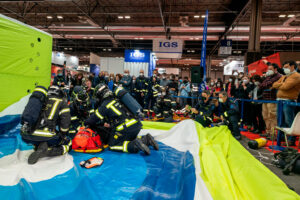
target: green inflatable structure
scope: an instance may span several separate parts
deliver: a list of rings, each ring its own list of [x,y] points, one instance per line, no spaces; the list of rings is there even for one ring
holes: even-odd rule
[[[8,106],[18,101],[23,97],[32,92],[36,84],[48,87],[50,83],[51,69],[52,36],[47,33],[0,14],[0,78],[1,82],[0,93],[0,111],[4,110]]]

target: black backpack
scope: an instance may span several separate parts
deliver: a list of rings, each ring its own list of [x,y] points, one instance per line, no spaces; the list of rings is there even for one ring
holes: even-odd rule
[[[273,154],[276,160],[274,163],[277,167],[281,168],[284,175],[290,175],[288,174],[292,171],[295,173],[300,173],[299,165],[300,159],[300,155],[297,150],[289,147],[287,147],[281,152]]]

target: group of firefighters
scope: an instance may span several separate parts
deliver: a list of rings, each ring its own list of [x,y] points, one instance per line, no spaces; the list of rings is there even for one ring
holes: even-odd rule
[[[95,87],[93,96],[95,103],[92,105],[90,96],[83,86],[76,86],[73,90],[70,102],[61,88],[57,86],[51,86],[47,89],[41,86],[37,86],[33,92],[23,113],[21,123],[22,124],[21,133],[22,138],[25,142],[33,144],[35,147],[34,152],[28,157],[28,164],[34,164],[41,158],[62,155],[68,152],[72,149],[72,140],[80,129],[83,127],[91,129],[100,135],[102,142],[108,145],[109,150],[132,153],[136,153],[141,151],[148,155],[150,154],[150,147],[158,151],[159,146],[150,134],[145,135],[141,137],[137,136],[142,128],[142,121],[144,116],[142,108],[139,104],[123,87],[115,86],[111,91],[106,84],[100,84]],[[237,104],[229,99],[226,92],[221,92],[218,99],[211,99],[209,91],[203,91],[197,104],[194,108],[186,107],[184,114],[189,114],[193,118],[204,126],[209,127],[217,116],[222,123],[228,126],[235,138],[239,140],[241,139],[239,128],[239,109]],[[156,119],[167,122],[173,122],[173,117],[177,105],[175,100],[167,88],[155,87],[150,99],[145,100],[146,103],[153,104],[153,110],[145,110],[146,113],[152,112]]]

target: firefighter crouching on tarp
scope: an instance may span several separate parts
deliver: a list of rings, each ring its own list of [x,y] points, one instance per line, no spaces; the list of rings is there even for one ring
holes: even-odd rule
[[[195,121],[199,122],[202,126],[207,127],[209,127],[213,121],[212,122],[213,114],[213,113],[215,109],[214,101],[216,100],[210,99],[211,95],[210,91],[206,90],[201,93],[201,98],[194,108],[189,109],[189,107],[187,104],[186,109],[186,110],[192,113],[193,116],[194,114],[193,118],[195,118]]]
[[[154,111],[156,116],[159,120],[160,121],[169,122],[173,122],[173,114],[175,111],[177,104],[174,98],[170,95],[168,90],[165,89],[167,88],[162,88],[161,94],[157,99],[156,103],[154,107]]]
[[[233,100],[228,99],[228,94],[224,91],[223,91],[219,93],[219,101],[217,101],[215,102],[216,110],[220,110],[221,114],[221,119],[224,123],[224,124],[228,125],[228,127],[233,135],[237,140],[241,140],[241,136],[239,128],[240,117],[239,112],[239,108],[237,102],[231,101]]]
[[[34,152],[29,156],[28,161],[29,164],[35,164],[39,158],[57,156],[62,155],[70,151],[72,143],[66,136],[69,130],[70,120],[70,110],[67,104],[67,101],[62,90],[60,90],[58,86],[49,86],[48,93],[45,88],[38,86],[34,91],[31,96],[27,105],[22,115],[21,122],[22,125],[21,132],[22,139],[27,143],[32,143],[35,147]]]
[[[86,120],[85,125],[91,128],[96,129],[97,126],[111,127],[108,141],[109,149],[113,151],[125,152],[132,153],[136,153],[142,150],[146,155],[150,155],[150,150],[148,146],[152,146],[158,151],[158,144],[154,141],[153,137],[149,134],[141,138],[137,138],[137,136],[140,131],[142,127],[140,120],[127,110],[123,104],[114,95],[105,84],[101,84],[96,92],[96,98],[99,103],[99,107],[96,109],[94,114]]]
[[[89,118],[91,114],[94,113],[94,109],[92,107],[89,95],[88,94],[82,87],[83,86],[76,86],[73,91],[72,97],[72,101],[70,105],[71,123],[70,129],[69,132],[70,136],[73,138],[79,129],[80,127],[84,125],[84,121]]]

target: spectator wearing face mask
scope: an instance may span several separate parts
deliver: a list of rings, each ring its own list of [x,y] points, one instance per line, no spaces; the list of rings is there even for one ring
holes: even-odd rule
[[[66,84],[65,77],[63,75],[63,71],[61,70],[57,70],[57,76],[54,77],[53,83],[52,85],[60,86],[64,86]]]
[[[224,90],[223,87],[223,83],[222,82],[218,80],[216,84],[215,91],[217,93],[218,93]]]
[[[209,85],[208,86],[208,90],[212,93],[210,94],[215,94],[215,91],[216,85],[214,81],[214,80],[211,79]]]
[[[280,100],[292,102],[297,102],[297,99],[300,92],[300,74],[295,70],[297,70],[297,66],[295,62],[293,61],[288,61],[283,64],[283,68],[284,72],[286,75],[281,77],[279,80],[274,83],[272,87],[278,90],[277,95],[277,100]],[[295,108],[296,107],[285,104],[283,104],[283,111],[282,115],[283,119],[281,124],[280,127],[284,127],[288,128],[291,127],[293,121],[295,116]],[[288,137],[288,142],[290,146],[294,146],[295,144],[295,139],[297,139],[293,136]],[[282,113],[277,113],[277,117],[278,116]],[[278,112],[278,107],[277,110]]]
[[[184,79],[182,83],[180,84],[179,88],[180,96],[183,98],[180,98],[180,106],[181,108],[185,107],[186,103],[187,105],[188,99],[185,97],[189,97],[189,95],[190,91],[191,93],[190,84],[188,81],[188,77],[184,77]]]
[[[157,69],[155,69],[154,68],[152,77],[155,77],[158,84],[160,84],[159,74]]]
[[[106,72],[102,71],[98,74],[98,77],[95,77],[93,81],[93,87],[95,87],[99,84],[105,83],[105,73]]]
[[[236,93],[236,98],[241,99],[250,99],[250,92],[252,91],[253,87],[249,82],[249,78],[246,76],[245,76],[241,79],[241,83],[240,83]],[[251,115],[248,114],[251,112],[251,107],[249,102],[244,102],[243,119],[244,124],[246,125],[249,130],[251,130],[252,126],[251,119]],[[240,105],[241,107],[241,104]]]
[[[140,70],[140,74],[139,77],[137,77],[134,90],[136,95],[136,98],[139,103],[143,108],[144,106],[144,101],[145,95],[147,91],[148,85],[148,80],[144,75],[144,70]]]
[[[169,90],[169,94],[172,96],[177,96],[178,92],[178,84],[175,78],[176,78],[175,75],[171,75],[171,77],[170,81],[167,86],[168,90]]]
[[[234,76],[230,76],[229,80],[228,78],[228,83],[226,85],[225,89],[227,93],[229,98],[231,97],[235,97],[235,93],[236,89],[234,82],[235,82],[235,78]]]
[[[259,86],[259,89],[262,90],[262,99],[265,100],[269,100],[273,101],[276,100],[276,96],[277,90],[273,88],[272,87],[273,83],[280,79],[281,75],[278,73],[278,69],[279,69],[278,65],[273,63],[274,64],[269,63],[271,64],[268,64],[268,69],[266,73],[266,77]],[[266,134],[262,135],[263,136],[270,136],[272,133],[272,128],[273,128],[278,125],[277,124],[277,119],[276,115],[277,111],[277,107],[275,103],[263,103],[262,108],[262,113],[266,128]]]
[[[70,86],[72,82],[72,76],[70,72],[71,71],[67,71],[66,82],[66,84]]]
[[[248,113],[252,115],[251,120],[252,118],[252,123],[254,128],[253,133],[262,133],[263,130],[265,130],[265,125],[262,114],[262,103],[254,102],[251,105],[251,113]],[[262,98],[262,92],[263,92],[260,88],[260,84],[262,83],[262,79],[259,75],[255,75],[252,80],[254,84],[254,88],[251,93],[252,96],[251,96],[253,100],[261,100]]]
[[[165,73],[162,74],[162,79],[160,81],[160,86],[165,87],[169,84],[170,81],[167,79],[167,74]]]
[[[120,79],[120,84],[124,87],[122,88],[126,89],[129,93],[131,89],[132,79],[129,73],[129,70],[125,69],[127,70],[124,70],[124,74],[121,80]]]

